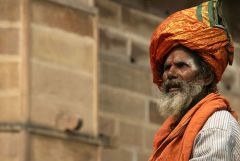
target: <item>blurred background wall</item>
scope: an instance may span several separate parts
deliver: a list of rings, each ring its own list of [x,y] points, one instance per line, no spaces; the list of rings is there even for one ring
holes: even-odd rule
[[[161,21],[170,14],[178,10],[190,7],[202,1],[182,1],[152,0],[146,1],[140,0],[11,0],[0,0],[0,146],[0,159],[6,161],[124,161],[146,161],[151,151],[153,135],[165,119],[157,112],[156,101],[159,93],[157,87],[153,85],[148,53],[149,40],[152,32]],[[232,107],[240,113],[240,58],[239,53],[240,49],[238,33],[240,29],[237,14],[238,9],[234,3],[227,3],[225,10],[229,26],[236,44],[234,65],[227,69],[219,86],[220,92],[229,99]]]

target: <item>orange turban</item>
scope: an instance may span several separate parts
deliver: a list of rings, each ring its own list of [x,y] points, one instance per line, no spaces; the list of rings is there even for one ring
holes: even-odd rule
[[[213,71],[215,75],[215,81],[218,82],[221,80],[222,75],[226,68],[228,64],[232,65],[233,59],[233,55],[234,49],[232,41],[230,36],[227,31],[226,27],[223,23],[223,18],[219,15],[220,3],[216,0],[213,0],[203,3],[198,6],[183,10],[175,13],[170,16],[160,24],[154,32],[151,39],[150,48],[150,61],[152,69],[153,77],[153,82],[160,86],[162,82],[163,66],[167,54],[175,45],[182,45],[188,48],[193,51],[201,57],[203,61],[207,63]]]

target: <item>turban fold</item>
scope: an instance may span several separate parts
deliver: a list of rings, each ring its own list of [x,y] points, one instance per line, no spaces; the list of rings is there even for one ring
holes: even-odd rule
[[[177,12],[171,15],[160,24],[154,32],[151,39],[150,48],[150,61],[152,69],[153,77],[153,82],[160,86],[162,83],[163,65],[167,54],[174,46],[181,45],[186,47],[193,51],[193,53],[198,54],[203,61],[208,64],[214,73],[216,82],[220,81],[223,73],[225,70],[228,64],[232,65],[233,59],[233,55],[234,49],[232,41],[230,35],[227,31],[227,28],[222,17],[221,12],[221,2],[217,0],[211,0],[194,7]]]

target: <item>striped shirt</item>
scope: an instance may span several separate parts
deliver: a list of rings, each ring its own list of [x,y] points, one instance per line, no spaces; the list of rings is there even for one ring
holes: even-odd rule
[[[201,130],[196,137],[194,142],[192,154],[190,161],[240,161],[240,126],[233,116],[227,111],[222,110],[224,111],[219,111],[214,113],[207,121]]]

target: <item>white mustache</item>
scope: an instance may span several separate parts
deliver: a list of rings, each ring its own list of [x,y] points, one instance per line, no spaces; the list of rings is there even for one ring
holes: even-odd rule
[[[166,116],[173,115],[178,115],[182,112],[180,111],[186,110],[191,103],[194,98],[202,91],[204,85],[202,80],[197,80],[190,82],[189,82],[182,80],[166,80],[162,85],[163,90],[161,96],[158,101],[159,110],[162,114]],[[181,89],[177,92],[173,93],[169,93],[168,90],[173,87],[178,87]]]

